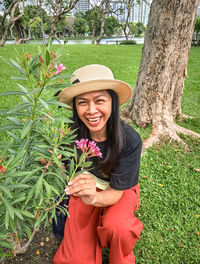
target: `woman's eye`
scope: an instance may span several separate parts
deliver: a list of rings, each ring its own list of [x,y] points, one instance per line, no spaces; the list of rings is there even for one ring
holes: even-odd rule
[[[81,101],[77,104],[80,105],[85,105],[87,103],[85,101]]]
[[[100,103],[105,101],[103,99],[99,99],[95,102]]]

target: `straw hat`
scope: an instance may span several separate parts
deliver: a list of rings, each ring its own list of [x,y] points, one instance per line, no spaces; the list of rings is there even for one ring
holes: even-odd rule
[[[132,89],[128,84],[124,82],[119,80],[115,80],[112,71],[108,67],[101,65],[95,64],[91,64],[93,65],[88,65],[78,69],[74,71],[73,76],[71,79],[71,83],[73,85],[62,90],[58,95],[59,101],[63,102],[70,106],[74,105],[73,104],[73,98],[81,94],[94,91],[101,90],[111,89],[117,93],[120,105],[121,105],[128,101],[132,94]]]

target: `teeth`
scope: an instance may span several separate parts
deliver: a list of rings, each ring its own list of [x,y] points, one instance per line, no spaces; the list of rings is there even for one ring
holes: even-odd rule
[[[91,122],[98,122],[100,118],[96,118],[94,119],[87,119]]]

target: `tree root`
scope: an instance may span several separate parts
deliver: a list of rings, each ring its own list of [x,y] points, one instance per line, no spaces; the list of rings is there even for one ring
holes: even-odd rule
[[[165,125],[162,124],[153,126],[152,131],[150,135],[143,143],[143,150],[142,155],[144,155],[146,149],[147,149],[153,145],[154,144],[158,143],[163,137],[167,137],[171,139],[169,140],[172,141],[178,142],[185,146],[185,148],[188,148],[187,144],[180,138],[179,134],[183,134],[189,136],[195,137],[196,138],[200,138],[200,134],[193,131],[185,128],[178,125],[174,122],[168,122],[170,123],[165,123]]]
[[[20,243],[20,242],[13,238],[16,237],[12,234],[10,234],[10,238],[8,239],[7,240],[7,241],[12,243],[13,247],[13,253],[16,257],[17,254],[21,254],[25,253],[27,249],[32,241],[36,232],[39,231],[39,228],[35,228],[32,233],[30,238],[27,243],[25,243],[22,247]]]

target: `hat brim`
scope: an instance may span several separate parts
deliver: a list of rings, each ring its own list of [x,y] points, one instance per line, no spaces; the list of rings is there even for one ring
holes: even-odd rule
[[[131,98],[132,94],[132,90],[130,86],[126,83],[122,81],[118,80],[92,80],[90,81],[78,83],[72,86],[66,88],[61,91],[58,95],[59,101],[65,103],[70,106],[72,107],[73,105],[73,98],[77,96],[78,95],[83,94],[89,92],[101,90],[105,90],[109,89],[114,91],[117,93],[119,101],[119,105],[121,105],[125,103]]]

